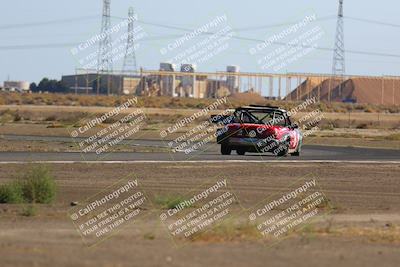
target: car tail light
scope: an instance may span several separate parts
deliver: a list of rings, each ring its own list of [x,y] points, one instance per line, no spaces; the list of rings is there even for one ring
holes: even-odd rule
[[[279,133],[279,131],[275,128],[274,127],[273,132],[272,134],[274,138],[277,138]]]

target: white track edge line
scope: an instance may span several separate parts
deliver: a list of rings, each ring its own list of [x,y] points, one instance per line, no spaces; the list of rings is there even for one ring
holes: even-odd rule
[[[0,164],[24,164],[31,163],[54,164],[76,164],[80,163],[97,164],[131,164],[154,163],[170,163],[168,164],[177,163],[233,163],[338,163],[361,164],[400,164],[400,161],[366,161],[348,160],[350,161],[342,160],[196,160],[188,161],[158,160],[140,160],[136,161],[0,161]]]

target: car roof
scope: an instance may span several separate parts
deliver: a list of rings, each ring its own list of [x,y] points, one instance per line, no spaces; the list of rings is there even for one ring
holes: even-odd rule
[[[246,110],[263,111],[279,111],[283,113],[287,113],[287,111],[278,107],[270,106],[261,106],[251,105],[249,106],[245,106],[237,108],[236,110]]]

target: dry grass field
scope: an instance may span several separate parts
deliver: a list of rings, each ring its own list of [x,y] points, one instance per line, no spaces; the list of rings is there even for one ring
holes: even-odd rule
[[[126,101],[133,96],[115,96],[93,95],[57,94],[42,93],[44,94],[25,94],[0,92],[0,105],[38,105],[71,106],[82,106],[115,107]],[[172,98],[170,97],[138,97],[139,101],[141,107],[156,108],[189,109],[201,109],[215,102],[215,99]],[[336,103],[320,103],[310,106],[308,110],[314,110],[317,108],[324,112],[343,113],[350,111],[363,111],[369,113],[379,112],[382,113],[400,113],[400,106],[387,106],[364,104],[348,104]],[[265,99],[256,94],[248,93],[243,93],[234,95],[228,98],[228,102],[225,106],[221,106],[222,109],[251,104],[278,106],[290,110],[301,102],[287,101],[274,101]]]
[[[362,111],[352,111],[354,112],[341,113],[323,112],[321,121],[316,125],[320,128],[306,139],[305,144],[315,144],[393,148],[400,148],[400,113],[370,113]],[[90,119],[94,118],[112,110],[114,107],[90,106],[67,106],[45,105],[1,105],[0,110],[0,135],[22,135],[45,136],[69,136],[72,130]],[[146,116],[146,124],[141,130],[140,139],[160,139],[160,131],[182,119],[192,115],[200,110],[193,107],[170,108],[150,107],[141,108]],[[128,113],[134,112],[135,108],[125,110],[119,115],[107,121],[105,125],[116,121]],[[53,151],[69,151],[68,143],[67,146],[63,145],[52,146]],[[37,151],[49,151],[40,147],[47,147],[47,144],[41,144],[31,143],[31,147],[37,147]],[[303,111],[295,114],[294,119],[299,120],[309,113]],[[173,138],[188,129],[184,127],[168,138]],[[8,151],[11,144],[4,143],[0,148],[4,151]],[[209,118],[203,117],[193,122],[198,124]],[[133,151],[120,146],[121,151]],[[97,131],[106,126],[100,126],[93,129]],[[22,146],[26,148],[22,142],[17,145]],[[19,152],[22,148],[15,147]]]
[[[400,237],[400,186],[398,178],[400,166],[391,164],[371,164],[367,165],[345,164],[317,164],[301,163],[289,165],[280,163],[226,164],[165,163],[161,164],[54,164],[49,166],[55,178],[58,190],[56,200],[52,205],[37,204],[35,214],[23,212],[24,205],[0,204],[0,260],[1,266],[141,266],[233,266],[266,266],[286,266],[291,263],[301,266],[309,266],[317,263],[324,266],[396,266],[399,261]],[[332,210],[329,215],[319,217],[277,242],[260,236],[254,225],[246,223],[246,213],[235,203],[232,209],[236,216],[235,222],[226,221],[187,243],[178,240],[174,243],[160,222],[159,214],[165,211],[152,196],[180,197],[212,177],[226,177],[244,208],[249,209],[265,198],[281,190],[290,190],[290,184],[297,179],[313,172],[318,183],[331,204]],[[72,201],[82,201],[98,193],[122,178],[133,174],[138,178],[154,203],[153,208],[144,211],[147,217],[131,223],[109,239],[92,248],[86,248],[67,214]],[[0,184],[11,181],[28,166],[17,164],[1,164],[0,169]]]

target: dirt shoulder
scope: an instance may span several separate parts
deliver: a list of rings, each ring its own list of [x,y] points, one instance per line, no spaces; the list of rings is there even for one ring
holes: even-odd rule
[[[54,164],[49,166],[54,174],[59,188],[55,204],[39,206],[38,216],[30,217],[20,216],[20,206],[10,205],[0,205],[0,266],[130,266],[134,264],[140,266],[233,266],[265,266],[265,261],[270,266],[286,266],[294,264],[301,266],[319,265],[328,266],[395,266],[400,260],[398,252],[400,245],[399,229],[400,215],[400,183],[398,176],[400,164],[377,164],[361,165],[351,164],[265,163],[239,164],[235,163],[215,164],[174,163],[158,164]],[[108,240],[91,249],[86,248],[67,215],[71,201],[82,201],[106,188],[122,178],[133,174],[142,181],[144,189],[152,195],[165,195],[180,196],[210,179],[227,178],[243,207],[250,208],[278,191],[291,189],[290,183],[311,173],[334,208],[329,214],[277,243],[254,237],[250,231],[239,227],[213,231],[199,239],[177,248],[161,224],[157,214],[161,212],[161,208],[146,210],[149,216],[142,220],[137,220]],[[0,165],[0,184],[9,181],[27,166],[19,164]],[[238,221],[246,219],[239,214]]]
[[[63,142],[46,141],[22,140],[14,141],[4,137],[5,135],[15,136],[69,137],[74,128],[72,126],[50,123],[7,123],[0,126],[0,151],[7,151],[58,152],[77,151],[76,141],[73,139]],[[396,149],[400,149],[400,132],[397,130],[382,130],[368,129],[364,130],[356,129],[337,129],[329,130],[320,131],[304,139],[304,143],[309,145],[350,146],[375,148]],[[126,139],[134,141],[136,139],[148,140],[161,140],[160,134],[160,130],[168,126],[164,124],[152,124],[144,127],[136,134]],[[163,152],[159,149],[143,148],[122,145],[118,145],[114,151],[138,152]],[[171,135],[168,139],[176,138],[185,133],[185,129],[183,129]],[[102,129],[101,127],[94,127],[89,134],[94,134]],[[83,135],[88,137],[89,135]]]

